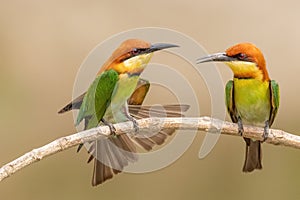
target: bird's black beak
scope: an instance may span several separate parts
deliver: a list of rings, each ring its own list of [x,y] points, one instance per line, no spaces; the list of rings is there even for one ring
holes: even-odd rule
[[[130,53],[132,54],[124,59],[124,60],[132,58],[132,57],[140,55],[153,53],[153,52],[169,48],[175,47],[179,47],[178,45],[172,44],[162,43],[152,44],[149,48],[134,48]]]
[[[197,64],[202,63],[215,61],[216,62],[229,62],[238,60],[236,58],[227,56],[226,53],[215,53],[217,54],[212,54],[204,57],[202,58],[197,59]]]
[[[150,53],[161,50],[169,48],[178,47],[180,46],[174,44],[160,43],[155,43],[157,44],[153,44],[149,47],[151,48],[146,49],[145,52],[146,53]]]

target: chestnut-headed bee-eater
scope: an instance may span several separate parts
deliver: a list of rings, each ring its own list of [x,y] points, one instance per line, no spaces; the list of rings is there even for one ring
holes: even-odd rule
[[[177,47],[177,45],[160,43],[151,45],[150,43],[136,39],[130,39],[125,41],[116,49],[108,60],[103,65],[87,92],[78,97],[59,111],[60,114],[73,109],[79,109],[76,125],[84,120],[84,129],[89,129],[102,124],[108,125],[113,133],[115,131],[112,123],[127,121],[132,121],[136,130],[138,129],[135,118],[137,119],[149,116],[149,109],[151,108],[151,112],[161,112],[161,110],[157,111],[149,106],[141,106],[148,91],[150,86],[149,82],[139,77],[152,57],[153,52],[168,48]],[[173,133],[174,129],[165,129],[154,135],[147,137],[130,137],[126,134],[119,135],[91,142],[88,151],[90,155],[88,162],[94,159],[94,168],[92,182],[93,187],[107,180],[112,178],[114,174],[120,173],[129,162],[134,162],[138,159],[135,154],[136,151],[135,142],[146,150],[151,150],[155,144],[161,145],[167,136]],[[180,112],[188,110],[189,106],[185,105],[166,105],[164,107],[166,116],[182,116]],[[82,147],[82,143],[78,148],[78,152]]]
[[[225,100],[228,112],[233,122],[238,124],[238,130],[241,135],[243,134],[243,124],[258,126],[264,127],[263,139],[267,139],[269,128],[273,123],[279,107],[279,86],[274,80],[270,80],[266,67],[266,63],[263,54],[255,45],[248,43],[240,43],[229,48],[223,53],[216,53],[197,60],[197,63],[212,62],[210,61],[223,62],[230,67],[234,75],[233,80],[228,81],[225,91],[226,95]],[[246,156],[243,169],[243,172],[250,172],[256,169],[262,169],[261,158],[261,141],[253,140],[248,138],[244,138],[246,145]]]

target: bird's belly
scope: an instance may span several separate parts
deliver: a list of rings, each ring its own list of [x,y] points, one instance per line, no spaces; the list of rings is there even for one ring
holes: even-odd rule
[[[263,83],[257,84],[252,82],[247,84],[246,79],[245,82],[235,83],[234,86],[235,87],[234,94],[236,108],[239,116],[241,117],[243,124],[253,125],[260,126],[264,126],[265,122],[269,119],[271,106],[270,103],[270,93],[268,83]]]
[[[268,119],[269,119],[270,109],[268,109],[269,105],[261,102],[260,102],[257,104],[249,105],[245,106],[241,104],[235,106],[237,106],[238,113],[242,120],[244,125],[245,124],[252,125],[263,126]]]

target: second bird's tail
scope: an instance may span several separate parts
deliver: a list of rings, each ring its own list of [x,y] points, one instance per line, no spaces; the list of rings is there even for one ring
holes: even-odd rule
[[[261,142],[259,141],[254,141],[248,138],[244,138],[244,139],[246,143],[246,152],[244,165],[243,170],[243,172],[251,172],[255,169],[262,169],[261,158],[262,158],[261,153]]]

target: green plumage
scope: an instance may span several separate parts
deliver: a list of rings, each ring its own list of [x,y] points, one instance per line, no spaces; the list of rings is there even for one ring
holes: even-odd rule
[[[237,121],[237,115],[234,102],[233,95],[233,84],[234,84],[232,80],[231,80],[227,82],[225,89],[225,101],[227,110],[232,120],[232,121],[236,123]]]
[[[272,125],[274,121],[276,115],[279,107],[280,97],[279,86],[276,81],[272,80],[270,81],[271,97],[271,113],[269,122],[271,126]]]
[[[84,97],[83,102],[80,108],[76,122],[76,126],[85,118],[89,119],[87,124],[85,128],[88,129],[97,126],[103,117],[108,106],[109,106],[112,96],[113,92],[118,80],[118,73],[114,70],[109,70],[104,72],[96,78],[89,88],[85,96]]]
[[[270,81],[265,81],[254,79],[242,79],[234,78],[234,80],[227,83],[225,91],[226,94],[225,99],[227,109],[232,121],[239,124],[239,130],[241,124],[257,125],[264,127],[266,131],[272,124],[277,113],[279,105],[279,86],[274,80]],[[250,172],[256,169],[262,169],[261,158],[261,141],[254,141],[248,138],[244,138],[246,144],[246,157],[243,169],[244,172]]]
[[[88,129],[96,127],[101,123],[108,126],[111,130],[111,134],[115,134],[115,130],[113,123],[125,121],[132,121],[136,132],[138,129],[138,124],[135,119],[131,116],[127,101],[136,105],[141,105],[149,88],[145,86],[140,89],[137,88],[140,75],[146,67],[152,56],[153,52],[172,47],[177,47],[177,45],[160,43],[156,44],[152,44],[138,39],[130,39],[123,42],[112,54],[112,55],[100,70],[101,74],[99,74],[89,88],[88,91],[80,96],[60,110],[59,113],[63,113],[73,109],[80,109],[75,124],[78,125],[84,120],[84,129]],[[87,143],[87,149],[90,156],[88,162],[94,160],[94,168],[92,182],[93,186],[99,185],[105,181],[112,178],[114,174],[120,173],[129,163],[137,161],[135,141],[146,150],[150,150],[156,144],[162,144],[169,133],[174,132],[174,130],[166,132],[158,132],[158,136],[153,136],[146,138],[131,137],[127,134],[115,135],[115,137],[102,138]],[[148,111],[140,106],[138,107],[133,107],[135,116],[139,117],[140,110],[144,116],[149,116]],[[78,146],[78,152],[83,145],[83,144]]]
[[[277,113],[279,105],[279,89],[278,85],[274,80],[265,82],[260,80],[252,79],[236,79],[235,77],[234,81],[229,81],[226,86],[225,93],[226,91],[226,98],[225,96],[227,110],[230,115],[233,122],[237,122],[238,116],[243,120],[244,124],[257,125],[264,124],[266,120],[269,120],[269,125],[271,126]]]
[[[228,112],[233,122],[238,124],[238,131],[241,136],[244,131],[243,124],[250,125],[259,126],[264,128],[263,137],[263,141],[267,139],[270,127],[273,123],[279,106],[279,89],[278,85],[275,81],[271,80],[267,72],[265,59],[259,48],[250,43],[239,43],[229,48],[224,52],[209,55],[205,57],[198,59],[198,63],[213,62],[224,62],[232,71],[234,75],[232,80],[227,83],[225,90],[225,101]],[[256,169],[262,169],[261,160],[261,141],[243,137],[246,143],[246,154],[243,172],[250,172]]]

